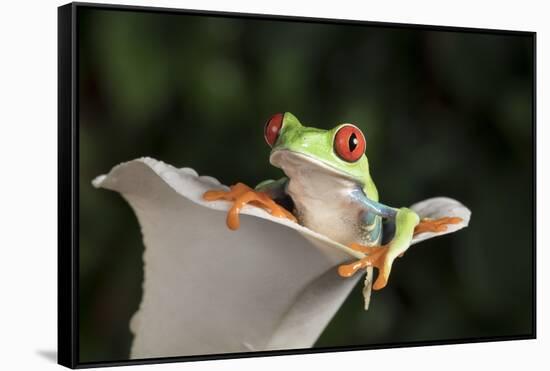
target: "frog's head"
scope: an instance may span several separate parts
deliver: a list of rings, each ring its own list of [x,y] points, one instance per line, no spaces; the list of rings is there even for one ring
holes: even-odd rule
[[[328,175],[351,180],[357,183],[375,198],[377,198],[376,192],[370,176],[368,160],[365,154],[366,142],[364,135],[356,126],[348,123],[340,124],[330,130],[325,130],[303,126],[295,116],[287,112],[273,115],[266,123],[264,132],[266,141],[272,147],[270,161],[273,165],[283,169],[289,175],[287,169],[305,169],[300,173],[307,176],[307,170],[312,169],[316,171],[323,172]]]

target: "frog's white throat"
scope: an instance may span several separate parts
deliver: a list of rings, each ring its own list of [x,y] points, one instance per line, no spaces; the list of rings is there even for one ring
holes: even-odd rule
[[[359,182],[348,175],[318,160],[306,155],[286,150],[277,150],[271,154],[270,161],[273,165],[282,169],[289,179],[286,191],[293,199],[298,219],[301,224],[344,244],[361,240],[359,235],[358,216],[362,211],[357,204],[352,201],[350,194],[362,186]]]
[[[359,181],[347,174],[323,162],[308,155],[288,150],[275,150],[270,156],[270,163],[275,166],[282,169],[289,178],[297,180],[301,179],[305,180],[310,179],[322,180],[324,182],[330,182],[333,187],[335,181],[340,185],[347,186],[351,185],[355,188],[362,187]],[[316,184],[322,188],[323,184]]]

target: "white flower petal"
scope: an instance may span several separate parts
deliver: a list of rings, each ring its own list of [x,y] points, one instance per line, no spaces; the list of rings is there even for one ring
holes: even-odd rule
[[[360,278],[359,274],[347,279],[339,277],[336,268],[340,264],[364,256],[298,224],[272,216],[260,208],[246,205],[241,216],[241,228],[237,231],[230,231],[225,224],[226,212],[231,205],[225,201],[206,202],[201,197],[206,190],[227,188],[212,177],[200,176],[191,168],[178,169],[151,158],[142,158],[115,166],[109,174],[96,177],[93,186],[117,191],[129,202],[139,220],[145,245],[143,295],[142,301],[130,324],[134,337],[131,358],[144,358],[240,352],[259,350],[307,348],[312,346]],[[433,199],[414,205],[421,216],[436,216],[443,212],[454,212],[441,216],[465,215],[463,209],[451,199]],[[364,304],[368,306],[373,269],[369,269]],[[427,233],[418,237],[415,242],[437,235]]]

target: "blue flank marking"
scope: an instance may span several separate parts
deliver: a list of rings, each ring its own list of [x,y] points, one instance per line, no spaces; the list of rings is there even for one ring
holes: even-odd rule
[[[375,242],[381,243],[382,225],[382,218],[391,220],[395,220],[398,210],[370,199],[365,195],[362,189],[358,188],[351,191],[350,196],[354,201],[359,203],[365,208],[362,216],[364,224],[364,229],[368,234],[365,238],[371,242]],[[373,224],[375,225],[373,231],[367,232],[367,228],[372,228]]]
[[[382,219],[378,216],[376,214],[365,211],[362,215],[363,220],[364,224],[364,231],[368,233],[366,236],[369,242],[379,242],[382,230]],[[369,228],[373,228],[371,231],[366,230]],[[374,228],[373,227],[374,224]]]
[[[360,188],[358,188],[351,191],[350,196],[353,200],[358,202],[363,205],[368,212],[379,216],[386,219],[395,219],[397,214],[398,210],[375,201],[369,199]]]

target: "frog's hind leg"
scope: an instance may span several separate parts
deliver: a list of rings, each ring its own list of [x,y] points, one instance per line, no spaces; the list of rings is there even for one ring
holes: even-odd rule
[[[339,273],[341,276],[348,277],[352,275],[360,269],[368,266],[372,266],[378,268],[378,276],[372,288],[376,290],[381,289],[387,285],[393,262],[397,257],[402,255],[409,247],[412,239],[414,229],[419,222],[419,217],[415,212],[407,208],[400,208],[395,215],[395,223],[396,227],[394,236],[389,243],[378,248],[374,247],[351,244],[350,248],[361,252],[368,255],[367,256],[353,263],[339,267]]]
[[[429,232],[442,232],[447,230],[449,224],[457,224],[461,222],[463,218],[455,217],[445,217],[437,219],[425,218],[420,220],[419,224],[415,227],[414,232],[414,236],[422,233]]]
[[[386,260],[389,249],[389,245],[377,246],[366,246],[355,243],[349,244],[349,248],[355,250],[368,255],[367,256],[352,263],[338,266],[338,274],[343,277],[349,277],[353,275],[358,271],[369,266],[375,267],[379,269],[379,277],[382,280],[377,280],[374,288],[377,289],[384,287],[387,282],[387,277],[389,274],[388,269],[391,269],[391,263],[389,267]]]

